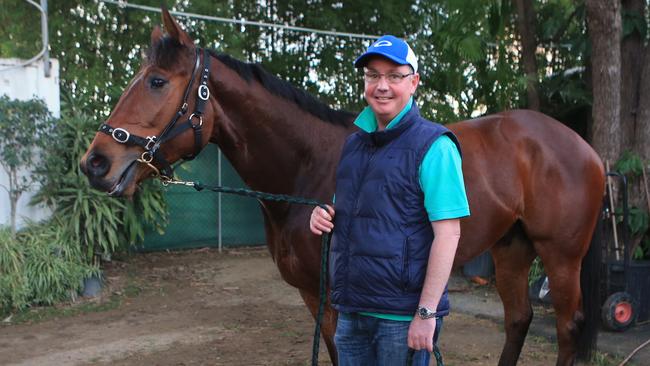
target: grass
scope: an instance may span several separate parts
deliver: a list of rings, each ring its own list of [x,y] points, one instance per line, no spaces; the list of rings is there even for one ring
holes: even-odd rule
[[[48,307],[36,307],[17,312],[11,317],[11,321],[6,325],[28,324],[32,324],[48,320],[75,316],[81,314],[103,312],[118,308],[121,304],[124,296],[114,294],[106,301],[99,303],[83,303],[76,305],[69,305],[57,307],[52,306]]]
[[[76,316],[82,314],[104,312],[119,308],[123,304],[125,300],[136,297],[143,293],[146,289],[137,283],[137,278],[134,276],[127,276],[127,283],[121,291],[113,293],[106,299],[99,302],[90,300],[81,302],[76,304],[72,304],[53,306],[33,307],[14,313],[11,317],[9,322],[0,323],[0,327],[21,324],[32,324],[54,319],[64,318]]]
[[[597,351],[594,355],[592,361],[592,366],[612,366],[619,365],[623,358],[608,354],[609,353]],[[629,363],[630,366],[634,366],[634,363]]]

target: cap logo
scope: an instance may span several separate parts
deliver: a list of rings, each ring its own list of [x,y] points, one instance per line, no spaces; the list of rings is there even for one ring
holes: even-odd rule
[[[387,40],[382,40],[373,44],[373,47],[379,47],[388,46],[392,46],[392,42],[391,42]]]

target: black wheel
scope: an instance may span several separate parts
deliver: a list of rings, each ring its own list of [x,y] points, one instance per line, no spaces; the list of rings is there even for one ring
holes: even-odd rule
[[[630,328],[636,321],[638,315],[637,306],[631,295],[626,292],[616,292],[608,297],[604,304],[603,304],[601,313],[603,324],[607,330],[622,332]]]

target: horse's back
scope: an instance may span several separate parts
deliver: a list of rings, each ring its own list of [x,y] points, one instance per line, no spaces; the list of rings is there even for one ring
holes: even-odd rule
[[[592,148],[577,134],[559,122],[541,113],[525,110],[514,110],[448,125],[459,139],[463,154],[463,169],[471,213],[470,217],[463,220],[463,237],[459,248],[457,264],[460,264],[488,248],[507,233],[518,220],[522,223],[531,239],[553,236],[569,235],[570,231],[559,232],[558,228],[570,221],[577,227],[582,226],[592,228],[599,209],[604,183],[604,173],[600,159]]]

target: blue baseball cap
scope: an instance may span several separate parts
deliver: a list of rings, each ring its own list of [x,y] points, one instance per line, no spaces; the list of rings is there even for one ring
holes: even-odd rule
[[[418,69],[418,64],[416,56],[408,44],[403,40],[391,35],[385,35],[378,39],[373,44],[369,46],[365,53],[364,53],[355,60],[354,65],[356,67],[362,67],[366,65],[370,56],[377,55],[385,57],[398,64],[403,65],[410,65],[415,73]]]

